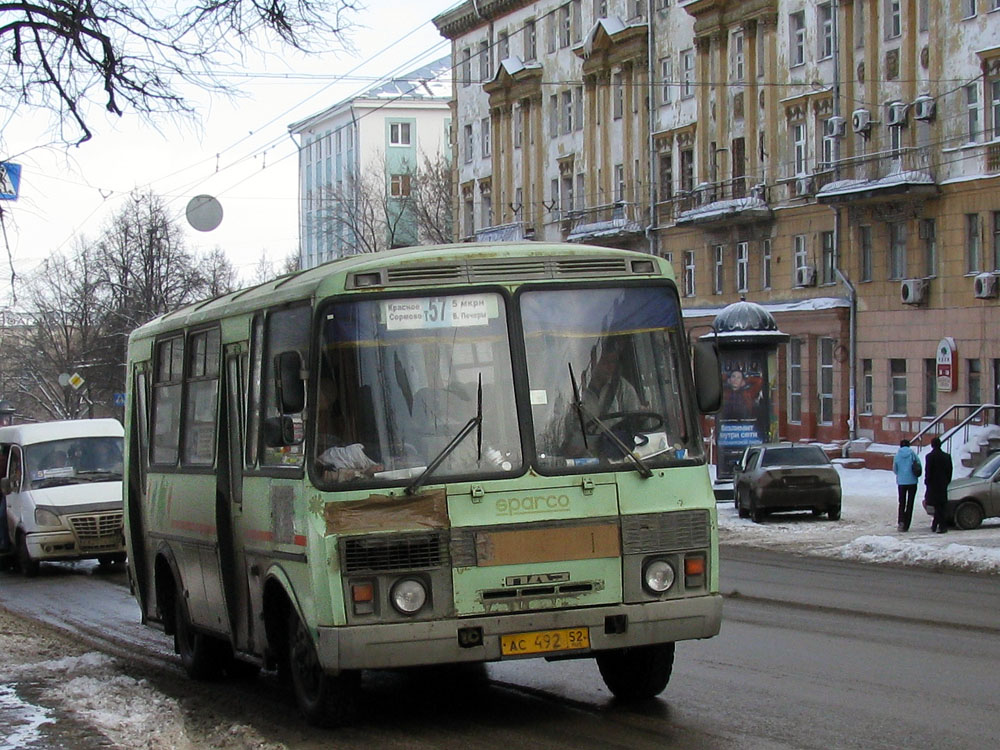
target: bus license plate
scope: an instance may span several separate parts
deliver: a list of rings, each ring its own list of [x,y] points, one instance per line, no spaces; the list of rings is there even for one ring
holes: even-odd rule
[[[505,635],[501,637],[501,651],[503,656],[517,656],[571,650],[588,649],[590,645],[588,628],[582,627]]]

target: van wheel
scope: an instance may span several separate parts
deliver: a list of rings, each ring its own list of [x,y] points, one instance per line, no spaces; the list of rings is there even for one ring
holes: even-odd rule
[[[345,671],[337,675],[330,675],[322,669],[311,634],[293,609],[289,614],[288,633],[288,671],[297,704],[302,715],[312,725],[327,728],[341,726],[352,720],[356,714],[360,684],[360,671]]]
[[[190,622],[182,592],[178,590],[175,600],[174,608],[175,628],[174,633],[175,651],[179,654],[182,666],[189,677],[196,680],[205,681],[219,678],[222,668],[221,643],[215,639],[197,631]]]
[[[675,643],[667,643],[597,652],[595,658],[602,677],[609,690],[618,698],[625,700],[641,700],[655,697],[665,689],[671,677],[675,647]]]
[[[956,509],[954,515],[954,523],[959,529],[966,530],[970,530],[978,528],[982,523],[984,516],[982,508],[974,501],[968,500],[961,503]]]
[[[26,577],[33,577],[37,575],[40,569],[40,562],[32,558],[26,544],[26,538],[24,534],[20,533],[17,538],[17,545],[16,552],[18,567],[22,574]]]

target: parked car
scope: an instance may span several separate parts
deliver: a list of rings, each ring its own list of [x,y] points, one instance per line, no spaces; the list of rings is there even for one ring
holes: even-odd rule
[[[978,528],[985,518],[1000,516],[1000,452],[992,454],[973,469],[969,476],[953,480],[948,487],[948,517],[957,528],[967,530]],[[928,512],[933,514],[933,508],[929,508]]]
[[[811,510],[815,516],[826,513],[831,520],[839,520],[841,513],[841,486],[839,474],[821,448],[815,445],[796,445],[784,443],[749,446],[735,468],[734,483],[735,506],[741,518],[751,517],[754,522],[760,522],[767,513],[777,511],[794,511]]]
[[[122,473],[123,467],[123,427],[116,419],[87,419],[0,427],[0,490],[2,494],[6,535],[0,535],[0,544],[7,543],[6,556],[15,559],[22,573],[29,576],[38,573],[40,561],[96,558],[103,566],[123,562],[126,554],[123,531]]]

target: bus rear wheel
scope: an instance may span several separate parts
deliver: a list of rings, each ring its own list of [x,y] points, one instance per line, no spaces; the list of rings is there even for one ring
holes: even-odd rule
[[[352,720],[356,714],[358,694],[360,687],[360,672],[348,671],[332,676],[323,670],[312,638],[308,629],[293,609],[290,614],[288,625],[288,671],[297,704],[302,715],[312,725],[326,728],[341,726]]]
[[[655,697],[665,689],[671,677],[674,658],[675,643],[666,643],[600,652],[595,656],[601,675],[606,685],[615,697],[625,700],[641,700]]]
[[[191,624],[183,598],[183,593],[178,590],[174,606],[174,628],[175,651],[179,654],[182,666],[189,677],[201,681],[213,680],[220,676],[222,668],[221,642],[196,630]]]

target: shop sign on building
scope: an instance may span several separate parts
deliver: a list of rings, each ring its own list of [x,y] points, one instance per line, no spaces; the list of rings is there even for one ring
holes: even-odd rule
[[[942,392],[953,392],[955,388],[956,371],[955,343],[953,337],[945,337],[938,344],[936,357],[937,371],[937,391]]]

